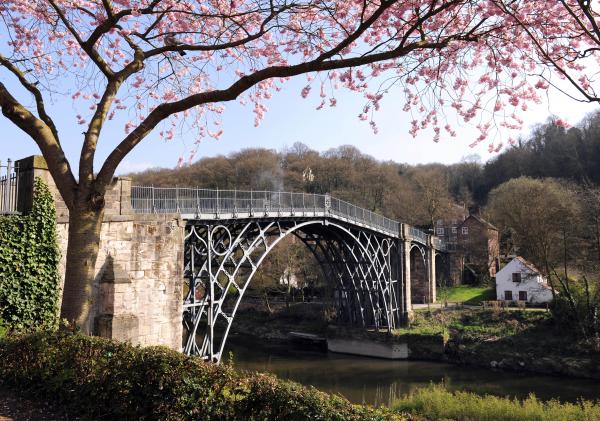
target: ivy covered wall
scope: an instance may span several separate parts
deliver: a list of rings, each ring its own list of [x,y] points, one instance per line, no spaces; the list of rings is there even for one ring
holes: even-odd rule
[[[54,327],[58,324],[59,278],[57,267],[60,258],[56,238],[56,212],[52,195],[44,182],[36,177],[34,184],[34,197],[32,209],[28,215],[20,216],[16,215],[0,216],[0,322],[10,329],[21,330],[39,326]]]

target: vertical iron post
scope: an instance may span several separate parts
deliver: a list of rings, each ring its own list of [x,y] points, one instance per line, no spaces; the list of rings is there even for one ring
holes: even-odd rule
[[[4,185],[4,192],[3,207],[6,212],[10,212],[10,201],[11,179],[11,166],[12,162],[11,159],[7,159],[7,164],[6,179]]]

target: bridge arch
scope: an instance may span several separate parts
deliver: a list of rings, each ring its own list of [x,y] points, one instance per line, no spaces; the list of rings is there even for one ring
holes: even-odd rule
[[[430,302],[431,293],[429,260],[427,255],[428,251],[424,246],[417,244],[412,244],[410,247],[411,286],[411,299],[412,303],[422,304],[425,303]]]
[[[302,240],[314,254],[321,254],[323,262],[333,274],[348,314],[347,323],[378,327],[395,325],[390,301],[392,268],[391,258],[394,242],[388,238],[372,231],[354,229],[341,223],[324,219],[303,220],[289,219],[266,220],[200,221],[189,223],[186,237],[185,272],[188,282],[188,290],[184,305],[185,352],[218,361],[223,352],[229,331],[240,303],[248,286],[265,258],[284,238],[294,235]]]

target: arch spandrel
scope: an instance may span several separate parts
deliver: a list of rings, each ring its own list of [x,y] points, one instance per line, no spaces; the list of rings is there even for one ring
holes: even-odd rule
[[[240,303],[248,286],[263,261],[276,246],[287,236],[308,234],[327,257],[330,272],[335,274],[339,289],[349,291],[351,296],[345,306],[350,309],[349,321],[360,321],[361,327],[392,327],[395,318],[391,313],[390,303],[399,301],[397,297],[391,298],[394,292],[390,285],[391,273],[390,252],[392,247],[389,239],[377,233],[366,232],[326,220],[312,220],[304,221],[290,220],[240,221],[190,221],[186,238],[185,269],[189,287],[184,306],[184,327],[187,332],[184,348],[185,352],[218,361],[223,351],[228,333]],[[228,296],[234,300],[233,309],[227,309],[225,305]]]

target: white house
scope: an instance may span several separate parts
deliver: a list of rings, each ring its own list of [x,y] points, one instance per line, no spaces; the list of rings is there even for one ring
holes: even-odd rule
[[[546,303],[552,301],[552,291],[546,280],[535,266],[521,257],[517,256],[496,274],[496,286],[497,300],[508,301],[524,301],[535,304]]]

